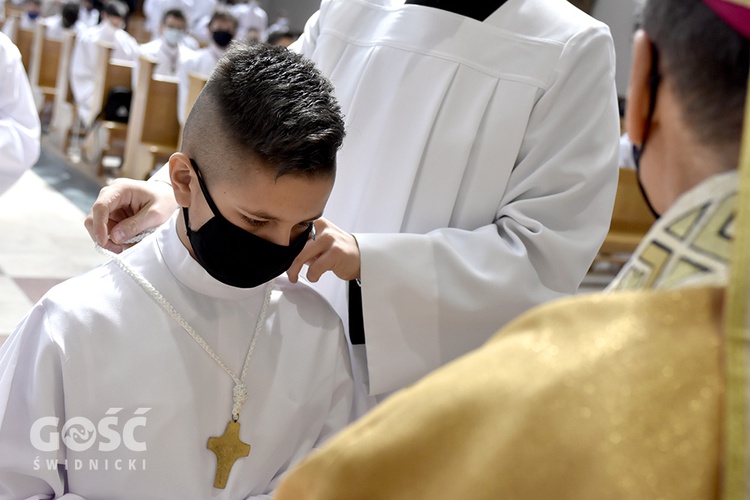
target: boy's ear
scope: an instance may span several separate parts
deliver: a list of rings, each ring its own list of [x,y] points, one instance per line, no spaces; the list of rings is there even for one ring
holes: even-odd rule
[[[626,129],[632,143],[640,147],[643,142],[649,110],[651,89],[649,84],[652,62],[652,43],[644,31],[639,29],[634,36],[632,66],[627,98],[625,121]]]
[[[182,153],[175,153],[170,156],[169,163],[169,170],[170,178],[176,201],[182,207],[189,207],[191,202],[191,191],[190,184],[193,177],[193,173],[188,156]]]

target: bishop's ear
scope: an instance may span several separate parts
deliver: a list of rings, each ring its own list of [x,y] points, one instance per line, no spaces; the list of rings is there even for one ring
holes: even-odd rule
[[[170,156],[169,163],[169,168],[170,178],[176,201],[182,207],[189,207],[191,200],[191,190],[190,186],[192,178],[194,174],[191,167],[189,157],[182,153],[175,153]]]
[[[652,43],[644,31],[639,29],[634,36],[631,75],[628,90],[625,120],[627,132],[633,144],[640,147],[643,142],[649,111],[649,106],[651,89],[649,84],[652,62]]]

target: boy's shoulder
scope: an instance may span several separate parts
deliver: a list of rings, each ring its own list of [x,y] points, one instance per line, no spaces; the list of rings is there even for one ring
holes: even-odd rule
[[[83,273],[68,279],[54,286],[40,299],[39,303],[53,304],[70,308],[74,310],[83,306],[89,306],[94,303],[111,299],[117,294],[118,287],[115,285],[117,269],[113,262],[109,261]]]
[[[301,277],[297,283],[292,283],[288,279],[285,273],[275,279],[274,286],[281,293],[285,300],[295,306],[300,314],[313,313],[331,322],[329,323],[338,327],[341,322],[340,318],[333,307],[324,296],[319,293],[312,285]]]
[[[60,283],[53,287],[40,299],[40,303],[52,304],[79,309],[95,309],[99,303],[111,308],[118,304],[122,306],[127,304],[129,290],[139,291],[137,287],[123,286],[123,282],[131,282],[132,278],[121,269],[114,260],[110,259],[91,269]],[[140,244],[130,248],[121,253],[118,258],[137,268],[138,272],[150,276],[162,262],[154,258],[155,250],[152,245]]]

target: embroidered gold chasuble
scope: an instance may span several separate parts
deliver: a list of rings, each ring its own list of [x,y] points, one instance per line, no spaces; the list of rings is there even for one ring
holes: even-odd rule
[[[329,442],[287,477],[276,495],[279,500],[515,499],[544,498],[567,499],[717,499],[720,486],[723,380],[721,331],[728,248],[731,237],[737,174],[721,174],[685,194],[654,226],[612,287],[616,292],[563,299],[532,310],[497,333],[487,344],[399,392]]]

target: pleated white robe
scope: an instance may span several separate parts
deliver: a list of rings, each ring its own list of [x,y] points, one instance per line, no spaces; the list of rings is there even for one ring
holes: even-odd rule
[[[357,237],[361,253],[361,279],[370,395],[400,389],[435,368],[483,343],[502,325],[530,307],[576,291],[608,230],[616,185],[619,128],[614,77],[614,47],[608,28],[562,0],[510,0],[483,22],[433,8],[403,4],[403,0],[324,0],[294,48],[312,59],[332,81],[346,118],[347,136],[339,158],[338,177],[324,216]],[[347,322],[346,285],[328,272],[318,287]]]

